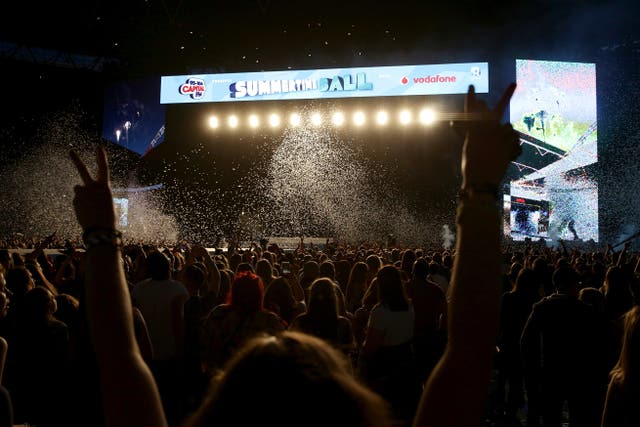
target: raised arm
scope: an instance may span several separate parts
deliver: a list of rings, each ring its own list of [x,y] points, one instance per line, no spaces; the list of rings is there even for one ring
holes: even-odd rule
[[[451,299],[449,306],[449,340],[445,354],[431,376],[424,391],[415,421],[415,426],[444,427],[479,426],[486,397],[499,321],[500,257],[500,215],[497,203],[497,190],[510,161],[520,153],[518,137],[509,124],[500,126],[499,122],[515,89],[515,84],[511,84],[507,89],[494,110],[490,112],[484,103],[476,99],[473,87],[469,88],[465,104],[465,113],[482,114],[487,120],[473,124],[467,130],[462,156],[462,186],[457,215],[457,244],[450,291]]]
[[[625,263],[626,261],[626,256],[628,249],[631,245],[631,241],[627,241],[624,245],[622,250],[621,251],[618,255],[618,260],[617,258],[616,266],[621,267],[623,263],[623,259]]]
[[[35,246],[33,251],[25,255],[26,262],[31,262],[36,260],[44,251],[44,249],[48,247],[50,243],[54,240],[57,233],[55,230],[53,233],[37,243]]]
[[[105,150],[99,149],[97,153],[97,177],[93,178],[78,155],[72,151],[70,155],[77,168],[83,183],[74,187],[75,197],[73,201],[77,219],[83,230],[83,238],[87,247],[86,256],[86,275],[85,282],[88,319],[91,337],[99,368],[105,421],[107,426],[160,427],[167,425],[156,385],[148,368],[142,358],[134,337],[131,303],[121,262],[121,239],[115,228],[116,221],[110,186],[109,169]]]

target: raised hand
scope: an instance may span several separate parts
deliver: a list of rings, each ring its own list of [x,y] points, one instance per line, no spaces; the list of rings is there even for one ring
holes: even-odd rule
[[[191,256],[195,258],[203,258],[205,259],[209,257],[209,254],[207,250],[201,245],[194,245],[191,249]]]
[[[503,177],[509,162],[517,157],[521,152],[517,133],[513,129],[510,124],[500,124],[499,121],[502,117],[516,88],[516,84],[512,83],[506,89],[494,109],[490,110],[484,102],[476,98],[474,86],[470,86],[465,101],[465,113],[490,113],[485,115],[490,119],[475,123],[468,128],[463,150],[462,161],[463,189],[487,189],[493,187],[497,188]]]
[[[110,185],[110,173],[106,153],[102,147],[99,147],[96,152],[97,170],[96,178],[93,179],[86,166],[75,151],[70,151],[70,156],[76,167],[84,185],[76,185],[74,188],[75,196],[73,202],[77,219],[83,229],[95,228],[115,229],[116,223],[115,211],[112,196]]]

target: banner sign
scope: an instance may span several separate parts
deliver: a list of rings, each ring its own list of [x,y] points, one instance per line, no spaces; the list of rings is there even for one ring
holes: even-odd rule
[[[397,96],[465,94],[469,85],[473,84],[477,93],[488,93],[488,63],[472,63],[347,68],[216,74],[169,76],[161,77],[160,104],[224,102],[268,100],[286,100]]]

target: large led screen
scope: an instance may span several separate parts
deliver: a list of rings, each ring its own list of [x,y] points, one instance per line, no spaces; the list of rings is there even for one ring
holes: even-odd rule
[[[306,70],[297,70],[239,73],[171,76],[161,77],[160,102],[164,104],[250,101],[267,100],[288,100],[427,95],[465,94],[470,83],[474,85],[477,93],[488,93],[488,62],[471,63],[439,64]]]
[[[595,63],[583,63],[528,60],[516,60],[516,72],[517,88],[510,105],[510,120],[515,130],[519,132],[523,153],[514,163],[518,174],[509,178],[509,190],[504,196],[505,218],[505,234],[515,240],[526,239],[552,241],[564,240],[573,241],[598,241],[598,185],[594,170],[597,159],[597,126],[596,71]]]

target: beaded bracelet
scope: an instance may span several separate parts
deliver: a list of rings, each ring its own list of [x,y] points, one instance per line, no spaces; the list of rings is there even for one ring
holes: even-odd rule
[[[122,233],[115,229],[98,227],[88,227],[83,233],[82,237],[86,250],[88,250],[95,246],[104,245],[110,245],[120,249],[123,245],[122,238]]]

